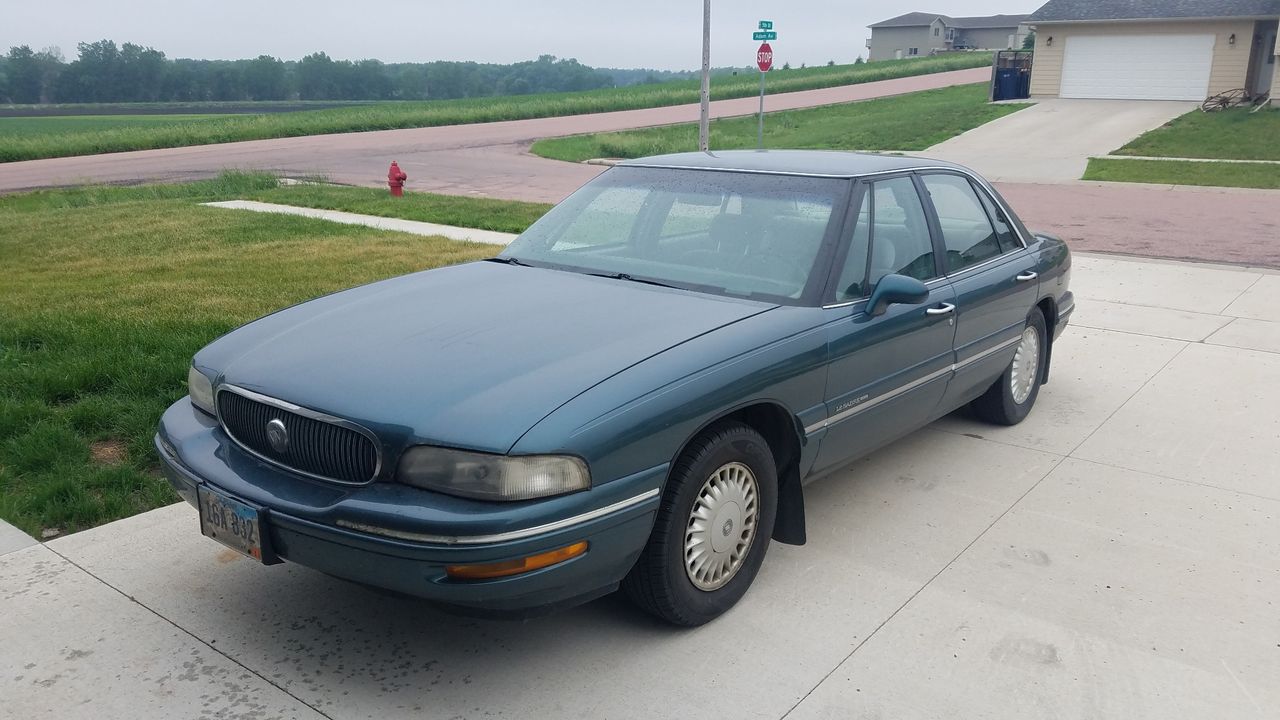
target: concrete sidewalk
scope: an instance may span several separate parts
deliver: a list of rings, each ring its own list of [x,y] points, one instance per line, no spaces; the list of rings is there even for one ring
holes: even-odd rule
[[[375,593],[290,564],[264,568],[200,536],[194,509],[177,505],[0,556],[0,713],[16,718],[288,717],[293,718],[641,718],[715,715],[758,718],[1275,718],[1280,707],[1280,476],[1280,327],[1270,312],[1280,301],[1280,273],[1078,254],[1073,280],[1080,308],[1055,351],[1052,379],[1027,422],[1003,429],[953,415],[805,489],[811,541],[804,548],[773,544],[756,585],[734,611],[706,627],[687,632],[658,625],[612,596],[560,615],[524,622],[483,621],[444,615],[421,603]]]
[[[345,224],[358,225],[384,230],[403,232],[425,236],[440,236],[459,241],[500,245],[505,246],[515,238],[514,234],[377,216],[253,201],[236,200],[204,203],[203,206],[300,216]]]

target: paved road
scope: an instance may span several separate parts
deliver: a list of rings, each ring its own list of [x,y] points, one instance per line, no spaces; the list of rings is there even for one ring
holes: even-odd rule
[[[1055,352],[1054,375],[1025,424],[1002,429],[951,416],[806,489],[811,541],[804,547],[773,545],[755,586],[734,611],[704,628],[684,632],[654,624],[614,597],[528,623],[483,621],[445,616],[420,603],[383,596],[296,566],[258,566],[198,534],[195,510],[178,505],[0,556],[0,716],[19,718],[436,718],[642,718],[716,715],[733,718],[991,718],[1017,720],[1061,718],[1274,718],[1280,703],[1280,525],[1280,488],[1275,469],[1280,423],[1280,328],[1271,311],[1280,301],[1280,274],[1080,255],[1073,282],[1081,306]]]
[[[289,175],[325,174],[334,182],[361,185],[384,185],[387,167],[394,158],[409,176],[409,189],[555,202],[595,175],[600,168],[542,160],[523,153],[529,143],[544,137],[616,130],[697,121],[697,104],[648,109],[504,122],[277,139],[0,164],[0,192],[98,182],[137,182],[149,180],[181,180],[209,177],[227,168],[262,169]],[[773,95],[767,100],[769,110],[793,109],[876,98],[987,80],[991,70],[981,68],[824,89]],[[757,97],[713,102],[713,117],[750,115],[759,107]]]

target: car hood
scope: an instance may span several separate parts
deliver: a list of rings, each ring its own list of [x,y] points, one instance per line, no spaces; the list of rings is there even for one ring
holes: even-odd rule
[[[690,339],[776,307],[772,305],[548,269],[478,262],[414,274],[334,294],[275,313],[224,336],[197,355],[195,364],[227,383],[360,423],[379,433],[390,452],[409,444],[424,443],[506,453],[527,430],[565,402],[618,372]]]

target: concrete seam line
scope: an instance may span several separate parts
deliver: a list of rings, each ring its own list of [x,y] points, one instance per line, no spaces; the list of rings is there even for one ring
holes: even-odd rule
[[[1239,300],[1246,294],[1253,289],[1256,285],[1260,283],[1264,276],[1260,276],[1239,294],[1229,302],[1216,314],[1225,317],[1237,318],[1237,316],[1229,316],[1222,314],[1232,305]]]
[[[1092,432],[1072,448],[1067,456],[1076,459],[1084,458],[1075,458],[1074,454],[1094,436],[1108,422],[1127,405],[1189,347],[1194,344],[1204,344],[1187,341],[1179,341],[1184,344],[1178,351],[1132,393],[1095,428]]]
[[[1272,497],[1246,491],[1190,480],[1183,479],[1100,461],[1083,458],[1071,457],[1074,462],[1082,462],[1123,471],[1161,480],[1186,484],[1195,486],[1255,498],[1270,502],[1280,502],[1280,497]]]
[[[155,616],[216,654],[221,656],[268,685],[278,690],[304,707],[329,720],[335,720],[334,717],[322,711],[243,663],[227,654],[136,598],[113,585],[78,563],[45,543],[43,546],[74,567]]]
[[[908,597],[905,601],[880,623],[794,704],[778,720],[784,720],[818,688],[828,679],[887,624],[961,557],[1017,506],[1023,499],[1032,492],[1068,458],[1064,456],[1043,452],[1056,460],[1052,466],[1009,506],[995,518],[963,548],[921,586]]]

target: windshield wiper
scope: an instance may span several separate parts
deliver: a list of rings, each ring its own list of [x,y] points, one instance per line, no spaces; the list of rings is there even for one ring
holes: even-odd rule
[[[663,287],[677,289],[686,289],[686,288],[656,280],[638,277],[622,272],[591,272],[587,275],[604,278],[622,280]]]
[[[493,256],[495,257],[485,258],[486,261],[518,266],[533,267],[532,265],[517,258],[508,256]]]

